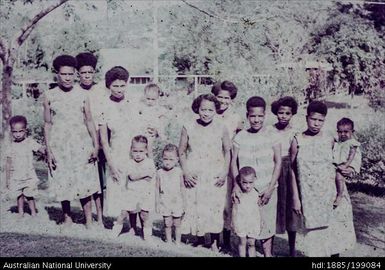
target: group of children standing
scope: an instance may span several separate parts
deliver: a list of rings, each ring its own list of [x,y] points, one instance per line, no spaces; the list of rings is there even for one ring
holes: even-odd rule
[[[344,180],[359,172],[361,155],[359,144],[353,137],[354,122],[344,117],[337,124],[338,140],[328,136],[321,130],[327,114],[327,106],[319,101],[310,102],[307,109],[307,129],[303,132],[293,129],[290,118],[297,113],[298,105],[293,97],[283,97],[271,104],[271,110],[278,118],[273,126],[265,126],[266,102],[262,97],[254,96],[247,99],[246,106],[248,124],[244,128],[241,118],[231,105],[237,94],[237,87],[230,81],[217,82],[213,87],[211,94],[200,95],[193,101],[191,109],[198,116],[183,123],[179,145],[167,144],[161,153],[154,153],[154,144],[160,140],[166,140],[164,127],[167,122],[167,111],[157,103],[161,89],[153,82],[145,87],[143,100],[139,103],[129,99],[125,92],[129,77],[128,71],[120,66],[113,67],[105,74],[105,87],[95,86],[93,79],[97,59],[91,53],[82,53],[75,58],[64,54],[54,60],[58,86],[48,91],[44,99],[45,147],[41,147],[27,136],[27,122],[24,116],[13,116],[10,121],[12,140],[6,154],[6,186],[17,198],[19,213],[23,215],[24,199],[29,203],[32,215],[36,215],[34,200],[38,181],[32,165],[32,151],[47,152],[51,191],[62,204],[65,224],[71,224],[70,200],[80,199],[86,218],[86,227],[93,226],[91,204],[95,200],[99,225],[103,226],[103,207],[107,215],[117,217],[112,229],[113,235],[120,236],[125,218],[129,219],[130,227],[129,234],[135,234],[138,214],[141,224],[141,234],[145,240],[151,240],[152,228],[150,214],[156,211],[164,217],[166,241],[172,242],[172,227],[175,227],[175,242],[180,243],[182,234],[197,235],[195,246],[205,245],[205,235],[210,234],[210,246],[212,250],[229,249],[231,232],[239,237],[238,248],[239,256],[256,256],[255,241],[261,240],[264,256],[273,256],[274,234],[288,232],[290,255],[295,256],[296,232],[301,226],[304,230],[307,256],[329,256],[351,248],[355,241],[351,204]],[[157,169],[152,158],[157,154],[161,156],[162,165]],[[75,68],[79,71],[80,85],[74,85]],[[224,236],[220,246],[220,234]],[[106,196],[103,200],[103,188]]]

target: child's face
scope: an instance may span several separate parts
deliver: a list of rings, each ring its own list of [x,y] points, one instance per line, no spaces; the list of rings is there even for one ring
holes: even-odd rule
[[[306,117],[307,121],[308,130],[316,134],[320,131],[324,123],[325,119],[325,115],[315,112],[314,112],[312,113],[311,113]]]
[[[232,99],[231,99],[229,91],[224,90],[220,90],[217,95],[216,97],[220,103],[220,110],[226,110],[229,106],[231,103]]]
[[[249,174],[251,175],[241,175],[240,178],[240,186],[243,192],[247,193],[251,191],[254,187],[254,181],[256,180],[256,176],[253,174]]]
[[[201,103],[199,109],[199,113],[198,111],[201,120],[206,123],[207,123],[211,122],[213,118],[216,113],[216,110],[214,102],[207,100],[203,99]]]
[[[251,128],[252,128],[256,130],[260,130],[263,126],[264,121],[265,117],[265,111],[263,107],[252,107],[248,109],[247,117]]]
[[[132,143],[131,152],[132,157],[136,162],[140,162],[143,160],[144,160],[147,155],[147,145],[146,143],[138,142],[134,142]]]
[[[156,105],[159,98],[159,93],[157,89],[150,89],[146,91],[145,92],[145,101],[146,105],[151,107]]]
[[[165,169],[169,170],[175,167],[179,160],[176,152],[174,151],[165,151],[163,154],[163,165]]]
[[[61,68],[60,66],[59,72],[58,72],[56,77],[59,85],[60,85],[66,88],[70,88],[73,86],[75,75],[75,71],[74,67],[68,66],[62,66]]]
[[[339,139],[339,141],[343,142],[348,140],[351,139],[354,131],[352,128],[353,127],[349,124],[345,125],[341,125],[337,127],[337,131]]]
[[[123,80],[116,80],[112,82],[109,88],[111,92],[111,95],[119,99],[123,98],[125,94],[127,84],[128,83]]]
[[[93,82],[94,77],[95,73],[95,71],[93,67],[91,66],[82,66],[79,70],[78,72],[79,76],[80,83],[87,86],[91,85]]]
[[[277,112],[277,117],[279,124],[284,125],[284,126],[288,125],[293,115],[292,110],[292,108],[287,106],[280,106]]]
[[[22,123],[16,123],[12,125],[11,128],[12,138],[13,136],[14,141],[18,142],[22,141],[26,138],[26,134],[27,134],[25,125]]]

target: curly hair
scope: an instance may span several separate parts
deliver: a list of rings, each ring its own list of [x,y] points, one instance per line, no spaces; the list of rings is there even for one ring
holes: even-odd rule
[[[9,121],[9,124],[12,128],[12,126],[17,123],[21,123],[25,126],[23,127],[27,127],[27,121],[26,117],[25,117],[21,115],[16,115],[12,117],[11,117]]]
[[[56,72],[59,72],[60,68],[64,66],[67,66],[75,68],[77,67],[77,61],[73,56],[69,55],[60,55],[55,58],[53,62],[53,67]]]
[[[217,82],[217,83],[213,85],[211,92],[213,94],[216,96],[218,95],[219,91],[224,90],[224,91],[228,91],[231,99],[233,99],[236,97],[238,89],[237,88],[233,82],[225,80],[226,81],[221,82]]]
[[[286,107],[290,107],[293,115],[295,115],[297,112],[298,108],[298,104],[296,100],[292,97],[290,96],[286,96],[274,101],[271,105],[271,110],[273,114],[277,115],[278,111],[281,106]]]
[[[307,115],[310,115],[312,113],[318,113],[325,116],[327,115],[328,108],[327,107],[323,102],[319,101],[313,101],[308,105],[307,110]]]
[[[252,97],[251,97],[247,100],[246,105],[247,112],[249,112],[250,108],[258,107],[262,107],[265,111],[266,107],[266,103],[264,99],[262,97],[258,96],[254,96]]]
[[[166,152],[175,152],[177,156],[179,156],[178,151],[178,147],[176,145],[172,144],[167,144],[164,148],[162,152],[163,155]]]
[[[80,53],[76,56],[77,66],[77,70],[84,66],[90,66],[94,69],[96,68],[97,60],[97,59],[92,53],[88,52],[82,52],[84,53]]]
[[[210,94],[202,94],[196,98],[193,102],[191,107],[194,113],[198,114],[199,113],[199,109],[201,104],[203,100],[207,100],[214,103],[216,111],[217,112],[218,112],[220,108],[220,104],[216,97],[214,95]]]
[[[340,119],[337,123],[337,129],[339,126],[346,125],[350,125],[353,131],[354,129],[354,123],[351,119],[347,118],[343,117],[345,118]]]
[[[105,84],[108,89],[112,83],[113,82],[116,80],[122,80],[126,82],[128,81],[129,77],[129,73],[124,67],[120,66],[114,66],[114,67],[107,71],[105,75]]]

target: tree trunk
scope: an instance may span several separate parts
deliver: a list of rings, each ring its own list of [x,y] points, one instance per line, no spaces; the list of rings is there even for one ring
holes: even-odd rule
[[[2,117],[2,128],[1,137],[4,138],[4,134],[9,131],[9,126],[8,121],[12,114],[11,99],[12,75],[13,77],[13,66],[9,65],[4,65],[2,73]]]

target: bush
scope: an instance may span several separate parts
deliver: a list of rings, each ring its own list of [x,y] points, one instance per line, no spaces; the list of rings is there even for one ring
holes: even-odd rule
[[[383,189],[385,188],[385,129],[381,115],[377,116],[379,117],[374,117],[368,125],[368,126],[361,130],[356,134],[358,138],[362,145],[361,149],[363,158],[362,161],[361,173],[354,180],[362,183],[371,185],[371,186]]]

